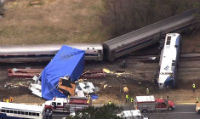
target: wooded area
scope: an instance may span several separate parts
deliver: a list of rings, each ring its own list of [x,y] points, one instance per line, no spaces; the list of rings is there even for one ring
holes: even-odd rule
[[[160,20],[184,11],[190,9],[195,8],[199,8],[200,4],[200,1],[196,0],[103,0],[104,2],[105,11],[103,15],[102,13],[101,19],[104,26],[108,27],[108,31],[110,34],[111,38],[118,36],[133,30]]]

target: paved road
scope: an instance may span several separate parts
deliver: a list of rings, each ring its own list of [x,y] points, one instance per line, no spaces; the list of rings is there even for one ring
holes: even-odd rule
[[[148,114],[149,119],[200,119],[200,114],[197,114],[195,111],[195,105],[176,105],[176,109],[172,111],[168,112],[164,111],[166,112],[154,113],[152,113]],[[54,115],[54,118],[57,119],[63,119],[61,118],[65,115],[63,114],[59,115]]]
[[[200,119],[200,114],[197,114],[195,111],[195,105],[177,105],[175,110],[171,112],[165,112],[157,113],[153,113],[149,114],[149,119]]]

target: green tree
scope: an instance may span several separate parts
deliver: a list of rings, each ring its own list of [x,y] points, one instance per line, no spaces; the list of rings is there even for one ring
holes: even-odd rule
[[[72,117],[69,118],[71,119],[121,119],[121,118],[116,116],[117,113],[121,112],[121,108],[116,106],[117,105],[112,104],[110,105],[105,105],[102,107],[90,107],[86,109],[76,112],[76,116]]]

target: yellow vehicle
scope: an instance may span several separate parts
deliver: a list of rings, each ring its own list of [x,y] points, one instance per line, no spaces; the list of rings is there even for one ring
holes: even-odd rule
[[[68,77],[61,77],[58,84],[58,87],[57,87],[60,92],[66,95],[70,94],[68,95],[73,96],[75,95],[75,90],[76,86],[75,83],[71,82]]]

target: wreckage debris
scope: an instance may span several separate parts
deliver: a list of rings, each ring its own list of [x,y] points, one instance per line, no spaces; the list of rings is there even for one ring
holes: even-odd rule
[[[30,82],[25,82],[21,83],[23,82],[19,82],[14,84],[12,83],[6,83],[4,84],[4,88],[9,88],[7,89],[14,88],[23,87],[27,87],[28,89],[28,84],[30,84]]]
[[[102,70],[104,69],[99,69],[101,70],[95,70],[91,71],[89,70],[85,72],[81,75],[81,78],[86,79],[101,79],[106,77],[106,73]]]
[[[26,78],[31,78],[36,75],[39,75],[41,73],[42,69],[33,69],[27,68],[23,69],[11,68],[13,69],[8,69],[8,76],[11,77]]]

